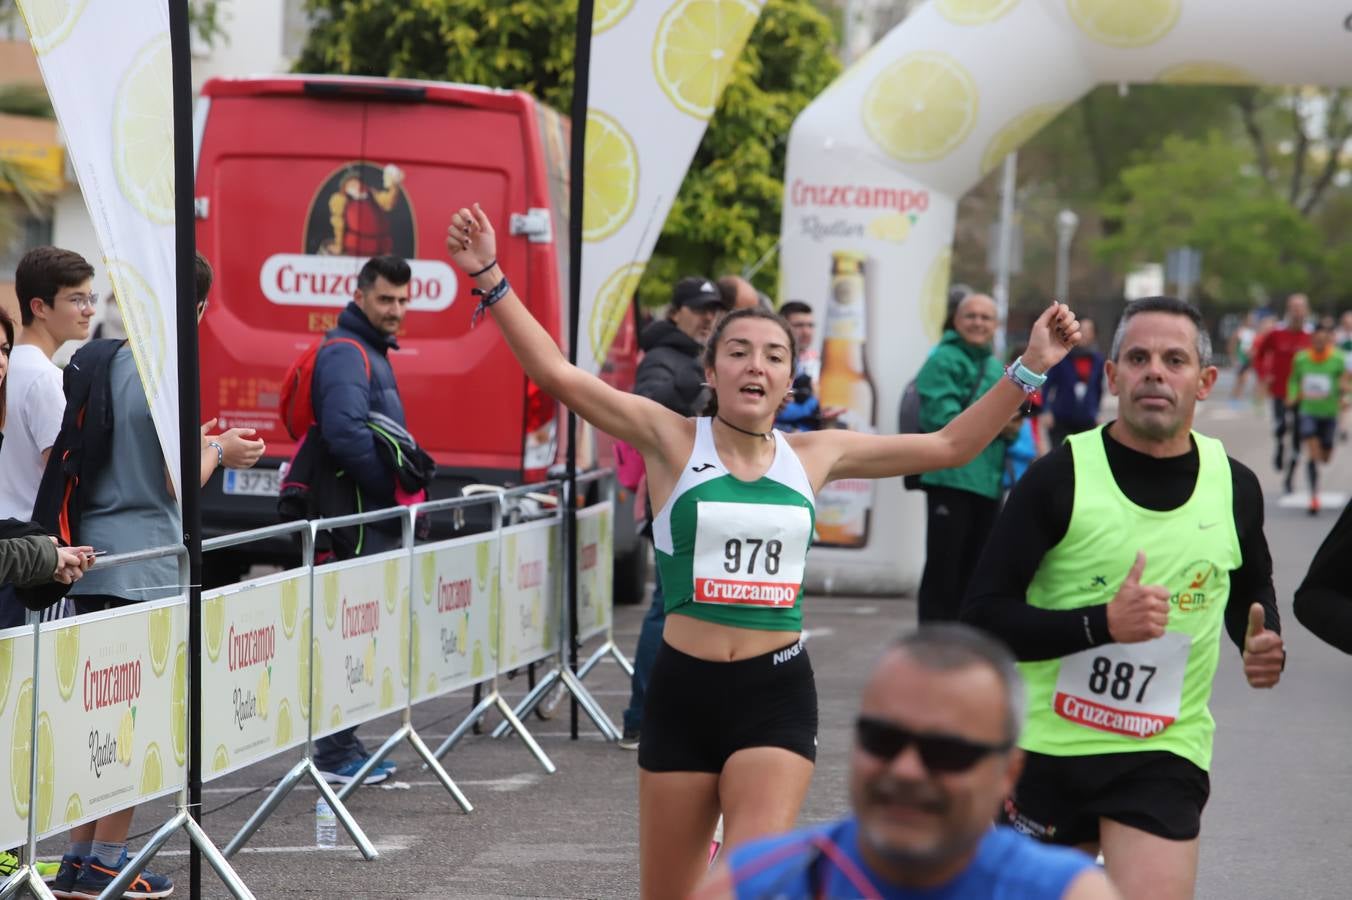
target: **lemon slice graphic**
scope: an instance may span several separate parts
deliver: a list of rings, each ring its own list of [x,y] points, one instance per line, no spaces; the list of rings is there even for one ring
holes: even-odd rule
[[[218,660],[222,642],[224,637],[224,597],[215,597],[205,602],[203,606],[203,620],[202,631],[206,649],[209,660],[214,661]]]
[[[281,611],[284,637],[289,638],[293,637],[299,614],[299,581],[294,578],[283,583],[281,587]]]
[[[976,25],[988,23],[997,20],[1017,5],[1018,0],[936,0],[935,5],[937,10],[943,17],[956,24],[963,25]]]
[[[38,755],[37,790],[36,805],[34,810],[37,832],[42,833],[50,829],[55,792],[55,758],[54,733],[50,719],[46,712],[42,712],[39,717],[37,747]]]
[[[615,337],[627,314],[645,268],[645,263],[632,263],[621,267],[609,276],[598,291],[597,300],[592,309],[589,326],[589,334],[592,342],[593,358],[599,362],[604,360]],[[485,548],[481,569],[487,569],[487,552]]]
[[[60,696],[63,700],[69,700],[73,694],[77,681],[79,665],[79,655],[80,625],[70,625],[58,630],[55,641],[57,686]],[[0,710],[3,710],[3,700],[0,700]]]
[[[983,153],[980,172],[984,175],[998,166],[1009,153],[1015,150],[1031,138],[1060,114],[1067,104],[1063,103],[1049,103],[1033,107],[1018,115],[999,130],[990,141]]]
[[[615,119],[593,108],[587,113],[584,161],[584,207],[582,236],[585,241],[599,241],[615,233],[629,220],[635,208],[638,192],[639,160],[634,141]]]
[[[13,667],[13,649],[16,638],[0,641],[0,713],[3,713],[7,700]],[[62,695],[62,699],[69,699],[70,694],[67,692]],[[73,690],[73,677],[70,684]],[[60,668],[58,664],[58,673]]]
[[[277,717],[276,747],[284,747],[292,740],[293,728],[292,716],[288,700],[284,698],[279,703]]]
[[[171,729],[172,749],[176,765],[182,766],[186,760],[187,720],[186,700],[187,682],[187,660],[186,643],[180,642],[177,649],[172,674],[170,724]]]
[[[82,818],[84,814],[83,805],[80,795],[74,792],[68,799],[66,806],[63,820],[63,824],[70,824],[75,822]]]
[[[107,263],[108,276],[114,288],[119,308],[132,341],[131,345],[138,367],[146,383],[146,393],[152,405],[160,391],[164,364],[168,354],[163,321],[155,294],[145,279],[135,267],[126,261],[109,259]]]
[[[660,87],[678,109],[701,120],[707,120],[713,113],[720,95],[731,76],[737,58],[759,15],[760,6],[750,0],[678,0],[662,17],[659,23],[653,53],[655,76]]]
[[[922,286],[918,311],[926,334],[931,343],[937,342],[942,334],[942,326],[947,314],[947,299],[951,262],[951,251],[945,248],[930,266]]]
[[[143,763],[140,790],[141,796],[146,796],[160,791],[164,785],[163,770],[163,763],[160,750],[157,743],[152,742],[147,746]]]
[[[634,0],[600,0],[594,4],[592,31],[593,37],[608,30],[617,24],[632,9]]]
[[[211,772],[216,773],[222,772],[229,767],[229,753],[224,745],[219,745],[214,752],[211,764]]]
[[[174,220],[174,145],[169,40],[165,36],[155,38],[137,54],[119,84],[113,112],[113,146],[114,166],[121,191],[134,208],[156,224],[172,224]]]
[[[148,617],[149,647],[151,668],[156,676],[162,675],[168,663],[170,650],[172,619],[172,610],[166,607],[151,611]]]
[[[24,15],[35,51],[40,54],[44,54],[52,50],[69,36],[86,5],[86,0],[45,0],[45,2],[30,2],[20,6],[20,11]]]
[[[1181,8],[1181,0],[1067,0],[1070,13],[1076,24],[1092,39],[1107,45],[1126,48],[1145,46],[1157,41],[1170,31],[1177,22]]]
[[[868,133],[889,155],[903,162],[924,162],[940,159],[957,147],[972,129],[978,114],[978,90],[970,74],[957,60],[944,53],[922,51],[907,55],[880,72],[866,90],[863,103],[863,122]]]
[[[33,680],[29,678],[22,682],[17,693],[14,717],[14,727],[11,737],[11,796],[16,814],[21,818],[28,817],[30,793],[29,775],[32,729]]]

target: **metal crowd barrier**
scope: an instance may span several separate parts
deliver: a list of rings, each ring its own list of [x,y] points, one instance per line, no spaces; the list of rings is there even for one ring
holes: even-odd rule
[[[25,864],[0,887],[0,900],[26,889],[39,898],[52,897],[33,864],[37,840],[113,812],[175,792],[175,810],[125,868],[106,896],[118,896],[169,838],[182,828],[236,899],[254,896],[228,863],[301,780],[311,781],[366,859],[379,855],[344,802],[397,744],[406,740],[466,814],[474,808],[438,761],[492,708],[503,717],[493,736],[516,734],[547,773],[557,769],[522,721],[554,688],[568,691],[608,740],[620,735],[580,680],[608,654],[629,673],[633,669],[613,643],[612,541],[614,482],[610,472],[580,476],[579,487],[602,480],[602,500],[578,511],[578,556],[573,567],[563,567],[562,506],[575,503],[563,483],[553,482],[331,519],[284,524],[205,540],[204,553],[294,534],[300,541],[300,566],[203,592],[202,684],[188,682],[187,649],[187,554],[182,546],[157,548],[100,559],[99,569],[170,556],[179,560],[178,597],[51,623],[37,621],[3,635],[20,676],[27,668],[26,650],[32,649],[31,707],[25,724],[0,714],[0,744],[7,728],[26,725],[30,747],[27,820],[0,821],[0,841],[24,842]],[[130,768],[131,734],[145,744],[141,784],[93,795],[71,792],[62,822],[53,829],[50,806],[61,802],[76,767],[63,765],[52,744],[45,662],[55,654],[60,700],[75,696],[81,625],[101,622],[94,644],[115,640],[138,655],[126,665],[136,673],[136,691],[154,691],[138,704],[119,694],[95,710],[94,717],[126,714],[134,730],[93,727],[106,737],[112,760]],[[214,713],[201,719],[204,782],[300,747],[300,758],[222,851],[217,849],[189,814],[186,769],[188,725],[192,703]],[[322,735],[401,710],[403,722],[340,791],[325,782],[313,760],[314,741]],[[316,538],[322,532],[389,520],[398,520],[402,538],[392,551],[338,562],[315,562]],[[487,691],[484,697],[434,752],[412,726],[411,707],[471,687]],[[414,528],[421,517],[450,512],[462,528],[464,510],[477,505],[492,511],[489,531],[418,544]],[[573,579],[579,580],[578,642],[605,638],[576,675],[566,664],[572,632],[566,595]],[[552,668],[514,709],[498,689],[507,673],[544,662]],[[325,711],[322,698],[342,682],[333,664],[344,642],[345,702]],[[21,677],[8,677],[5,694],[26,687]],[[350,647],[369,640],[363,660]],[[143,631],[118,639],[128,625]],[[79,718],[62,713],[63,728]]]
[[[37,840],[172,793],[175,811],[124,867],[102,896],[119,897],[163,845],[181,829],[206,858],[234,898],[252,900],[253,895],[189,812],[186,760],[190,707],[196,694],[186,665],[188,564],[186,548],[178,544],[111,556],[98,562],[99,570],[171,556],[178,558],[176,597],[131,605],[127,608],[41,623],[36,613],[29,614],[32,639],[32,679],[19,684],[20,695],[27,688],[30,706],[26,724],[17,716],[6,717],[5,727],[27,726],[29,755],[24,865],[0,888],[0,899],[16,896],[22,889],[43,900],[54,897],[34,867]],[[91,725],[91,762],[89,767],[66,765],[75,756],[56,753],[50,710],[61,717],[63,731]],[[145,744],[139,781],[131,770],[138,734]],[[24,636],[12,628],[10,660]],[[52,822],[53,808],[66,797],[60,824]],[[53,676],[45,677],[43,664],[50,654],[54,656]],[[94,768],[95,795],[87,794],[88,768]],[[113,665],[92,669],[95,655],[101,663],[114,658]],[[86,636],[84,626],[98,623],[100,627]],[[83,650],[87,664],[83,676],[79,662]],[[116,716],[120,721],[116,729],[104,726]],[[83,687],[83,696],[76,701],[77,687]],[[12,746],[20,736],[10,731]],[[88,649],[91,636],[98,652]],[[5,695],[16,679],[10,678]]]

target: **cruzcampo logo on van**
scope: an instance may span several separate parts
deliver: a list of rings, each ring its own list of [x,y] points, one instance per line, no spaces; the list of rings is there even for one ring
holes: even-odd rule
[[[397,165],[350,162],[333,170],[317,188],[305,219],[301,253],[272,254],[263,264],[259,283],[266,298],[280,305],[343,307],[352,297],[361,265],[371,256],[391,254],[408,259],[412,272],[410,309],[417,311],[446,310],[456,298],[456,274],[444,260],[417,259],[417,232],[414,212],[405,184],[405,174]]]

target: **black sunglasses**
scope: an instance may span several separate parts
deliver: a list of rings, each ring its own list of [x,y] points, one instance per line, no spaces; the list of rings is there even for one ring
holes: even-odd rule
[[[1005,752],[1012,748],[1013,741],[996,744],[983,744],[954,736],[930,733],[922,734],[909,731],[882,720],[861,716],[856,721],[856,740],[861,749],[880,760],[891,761],[909,746],[914,744],[926,769],[932,773],[957,773],[967,771],[988,755]]]

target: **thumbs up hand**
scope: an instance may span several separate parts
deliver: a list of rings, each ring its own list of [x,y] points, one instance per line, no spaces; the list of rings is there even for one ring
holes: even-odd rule
[[[1281,634],[1266,629],[1264,609],[1260,603],[1253,603],[1250,608],[1243,658],[1245,675],[1252,688],[1270,688],[1278,684],[1285,661],[1285,653]]]
[[[1170,592],[1162,585],[1141,585],[1140,580],[1147,561],[1144,553],[1138,551],[1135,562],[1113,599],[1107,606],[1108,628],[1113,641],[1120,643],[1131,643],[1150,640],[1163,636],[1168,620]]]

